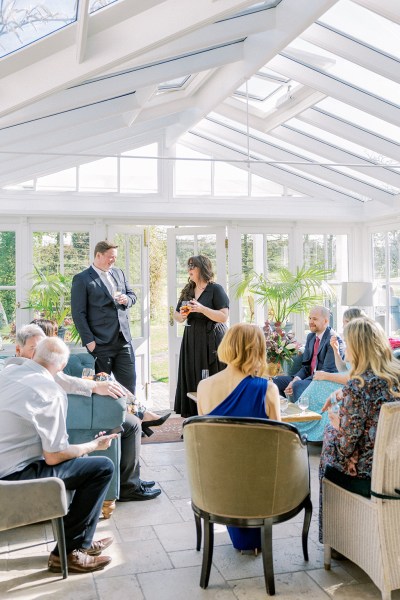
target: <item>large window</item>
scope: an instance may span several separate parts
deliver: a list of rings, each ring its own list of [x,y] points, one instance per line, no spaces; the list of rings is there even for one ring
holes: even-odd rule
[[[386,232],[378,232],[373,234],[372,239],[373,265],[374,295],[374,318],[384,327],[388,334],[393,335],[400,336],[400,230],[393,230]]]
[[[1,258],[0,263],[0,333],[3,341],[13,341],[13,337],[15,332],[16,304],[16,236],[14,231],[0,231],[0,254]]]

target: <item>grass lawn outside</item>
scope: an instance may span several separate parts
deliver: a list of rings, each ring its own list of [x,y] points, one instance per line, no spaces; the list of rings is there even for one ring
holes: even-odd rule
[[[151,322],[150,327],[151,351],[151,380],[166,383],[169,381],[168,374],[168,331],[167,326],[164,322],[163,324]]]

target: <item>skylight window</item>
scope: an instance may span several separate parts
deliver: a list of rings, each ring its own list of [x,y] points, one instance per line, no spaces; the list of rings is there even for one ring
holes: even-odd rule
[[[326,25],[384,53],[400,58],[400,47],[399,43],[400,35],[400,25],[383,17],[382,16],[348,0],[341,0],[336,4],[321,17],[318,22]]]
[[[89,7],[89,13],[93,13],[114,3],[118,1],[119,0],[90,0]]]
[[[73,0],[43,0],[35,2],[27,0],[3,0],[0,4],[0,58],[18,50],[52,33],[65,27],[77,19],[77,2]]]
[[[188,75],[166,81],[158,85],[157,94],[167,91],[179,90],[183,88],[187,84],[191,77],[191,75]]]
[[[394,105],[399,107],[400,89],[400,84],[356,64],[306,41],[298,38],[291,43],[283,53],[283,55],[293,56],[295,60],[299,60],[303,63],[315,68],[320,71],[334,76],[339,80],[365,91],[374,96],[388,101]],[[321,58],[326,60],[327,64],[323,66]]]

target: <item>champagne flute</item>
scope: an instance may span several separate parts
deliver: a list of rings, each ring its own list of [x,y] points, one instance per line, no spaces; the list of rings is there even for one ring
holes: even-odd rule
[[[190,312],[190,302],[188,301],[182,301],[180,311],[182,315],[187,317]],[[183,326],[187,327],[191,325],[189,324],[185,321],[184,323],[183,321]]]
[[[301,396],[298,402],[298,405],[301,410],[302,410],[302,414],[304,415],[309,407],[309,398],[305,396]]]

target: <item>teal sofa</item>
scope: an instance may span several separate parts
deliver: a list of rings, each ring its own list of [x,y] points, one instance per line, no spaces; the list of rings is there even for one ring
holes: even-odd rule
[[[91,440],[101,431],[113,428],[119,425],[125,420],[126,404],[126,398],[115,399],[108,396],[102,396],[97,394],[87,397],[87,396],[68,394],[67,428],[70,443],[75,444],[83,443]],[[106,497],[107,502],[119,498],[120,480],[120,471],[119,467],[121,450],[121,444],[118,436],[107,450],[92,453],[92,455],[108,456],[114,462],[115,470]],[[90,354],[84,353],[71,354],[67,365],[64,370],[65,374],[81,377],[83,367],[94,368],[94,361]]]

